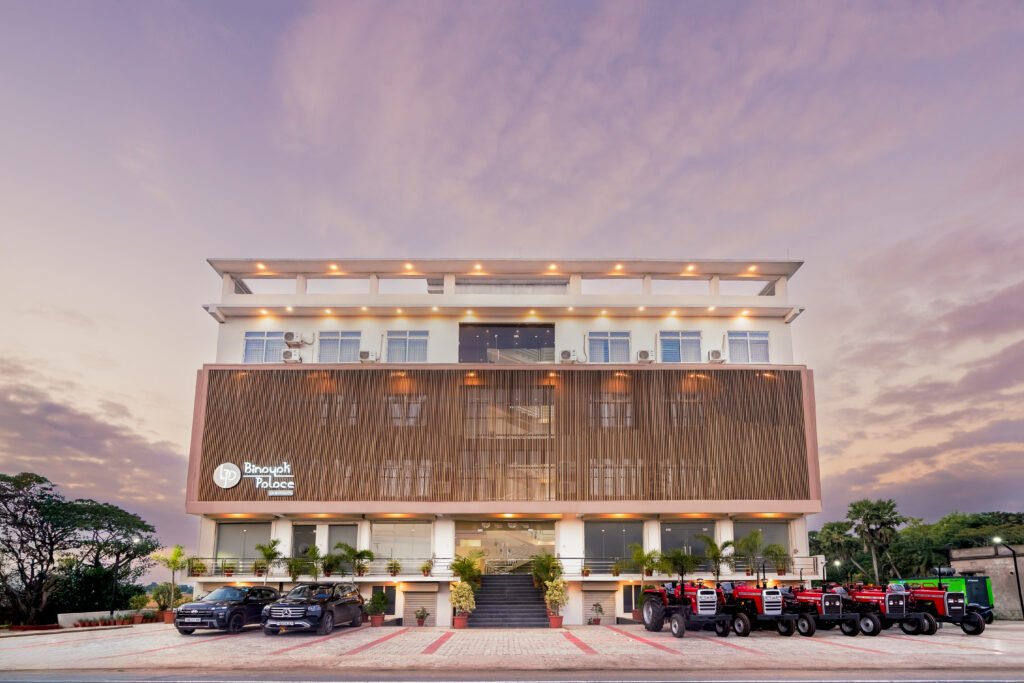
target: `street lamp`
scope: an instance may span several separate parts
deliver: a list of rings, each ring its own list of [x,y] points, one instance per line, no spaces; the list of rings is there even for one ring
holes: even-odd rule
[[[995,536],[992,540],[996,546],[1001,545],[1010,551],[1012,555],[1014,567],[1014,571],[1018,592],[1018,596],[1021,608],[1022,618],[1024,618],[1024,593],[1022,593],[1021,582],[1016,550],[1011,546],[1004,542],[1001,537]],[[996,553],[998,556],[998,551],[996,548]]]

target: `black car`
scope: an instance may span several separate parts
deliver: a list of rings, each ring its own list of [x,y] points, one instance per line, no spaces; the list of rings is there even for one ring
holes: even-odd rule
[[[248,587],[236,586],[226,586],[216,589],[198,601],[185,604],[178,608],[175,618],[175,626],[181,634],[190,635],[197,629],[217,629],[235,633],[242,631],[245,625],[260,622],[264,607],[279,599],[279,594],[274,588],[259,586]]]
[[[356,585],[352,583],[308,583],[298,585],[280,600],[264,607],[262,613],[262,624],[265,635],[274,635],[286,630],[316,631],[321,634],[329,634],[338,623],[359,626],[362,622],[363,600]]]

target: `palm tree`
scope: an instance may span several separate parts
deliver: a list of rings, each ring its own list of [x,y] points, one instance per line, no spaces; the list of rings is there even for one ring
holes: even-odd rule
[[[314,581],[318,580],[321,567],[322,556],[317,545],[311,543],[304,554],[308,565],[309,573],[312,577]]]
[[[176,575],[178,571],[185,570],[188,566],[189,559],[186,555],[183,546],[179,545],[174,545],[167,554],[163,554],[155,553],[151,555],[152,559],[161,565],[169,569],[171,574],[172,597],[177,586],[176,579]]]
[[[846,521],[825,522],[816,534],[814,541],[817,551],[829,558],[843,562],[848,562],[857,568],[865,577],[868,573],[857,560],[856,555],[860,547],[858,541],[851,533],[853,523]]]
[[[725,554],[726,549],[733,548],[734,544],[732,540],[725,540],[719,545],[711,535],[699,534],[694,537],[705,544],[704,558],[710,562],[716,586],[720,581],[721,568],[723,564],[732,570],[735,565],[735,558],[733,554]]]
[[[897,535],[897,528],[906,523],[908,519],[897,512],[895,500],[889,499],[876,500],[863,499],[850,503],[847,518],[853,525],[853,530],[860,538],[865,550],[871,554],[875,583],[881,585],[879,555],[887,550]]]
[[[278,564],[284,554],[279,549],[280,539],[272,539],[266,544],[258,544],[254,547],[261,555],[267,566],[264,575],[264,585],[266,585],[270,571],[274,565]]]
[[[679,574],[681,583],[685,580],[685,575],[695,572],[700,564],[700,558],[692,554],[686,552],[680,548],[676,548],[661,553],[659,564],[659,569],[667,574]]]
[[[750,532],[741,538],[736,540],[734,545],[735,551],[739,558],[745,561],[747,574],[752,574],[757,568],[757,561],[762,555],[764,544],[763,532],[759,529],[755,529]]]
[[[353,546],[339,541],[333,548],[339,550],[344,562],[348,563],[354,576],[359,574],[358,569],[360,565],[365,566],[365,562],[372,562],[375,558],[374,554],[370,549],[360,550],[356,550]]]

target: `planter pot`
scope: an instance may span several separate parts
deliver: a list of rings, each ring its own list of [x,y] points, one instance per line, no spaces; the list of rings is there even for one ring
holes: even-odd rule
[[[753,573],[752,569],[748,568],[745,570],[745,574],[748,576],[752,576],[753,574]]]
[[[264,570],[254,570],[255,574],[255,576],[260,577],[262,577],[264,573]],[[329,576],[330,575],[325,573],[325,575]]]
[[[644,571],[644,575],[645,577],[649,577],[653,575],[653,570],[649,569],[645,569]]]
[[[422,627],[425,625],[425,619],[416,619],[417,626]]]
[[[390,576],[392,577],[396,577],[398,574],[398,572],[389,572]]]
[[[620,571],[618,570],[612,570],[611,574],[613,577],[617,577],[620,575]]]
[[[174,611],[170,610],[163,611],[163,623],[168,624],[173,624],[175,619],[175,615]]]
[[[139,624],[143,623],[143,618],[144,618],[142,614],[135,614],[132,618],[132,623],[135,624]]]
[[[369,621],[370,617],[366,612],[362,612],[362,623],[366,623]]]
[[[631,614],[632,620],[638,622],[642,622],[642,614],[640,609],[633,609]]]
[[[371,627],[380,627],[384,625],[385,615],[381,614],[376,614],[370,616]]]
[[[598,618],[592,618],[591,623],[596,626],[600,625],[601,621],[601,618],[597,617]]]
[[[463,629],[467,628],[468,620],[468,615],[457,615],[453,617],[453,628],[459,629]]]
[[[232,577],[234,573],[234,570],[230,570],[226,569],[224,571],[224,575],[227,577]]]
[[[561,628],[563,621],[563,615],[550,615],[549,618],[549,624],[551,628]]]
[[[589,577],[591,573],[591,571],[589,570],[583,570],[582,575],[584,577]]]
[[[786,572],[786,567],[784,566],[777,566],[776,569],[776,574],[780,575],[784,575]]]

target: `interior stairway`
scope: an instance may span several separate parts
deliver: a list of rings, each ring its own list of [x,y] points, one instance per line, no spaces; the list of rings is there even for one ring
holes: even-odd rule
[[[546,608],[541,591],[533,587],[532,576],[528,574],[485,575],[482,579],[482,584],[476,595],[476,609],[469,615],[468,627],[541,628],[545,628],[549,625]]]

